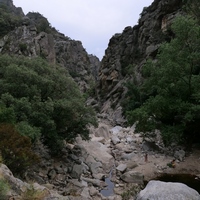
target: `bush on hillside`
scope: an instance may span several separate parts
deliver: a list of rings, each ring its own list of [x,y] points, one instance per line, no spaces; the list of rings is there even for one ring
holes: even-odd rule
[[[5,124],[0,124],[0,149],[3,160],[3,161],[8,167],[15,175],[22,175],[28,167],[35,163],[37,163],[39,159],[37,155],[33,153],[33,152],[31,148],[32,146],[31,141],[28,137],[20,135],[16,130],[14,126],[13,125]]]
[[[8,195],[7,194],[10,188],[9,185],[6,180],[4,180],[1,176],[0,181],[0,199],[3,200],[7,200],[8,199]]]
[[[12,57],[5,55],[0,55],[0,119],[1,122],[14,123],[17,129],[21,134],[29,137],[33,141],[40,139],[55,153],[59,153],[60,146],[62,139],[72,140],[79,134],[85,139],[89,138],[88,124],[97,125],[95,114],[92,108],[85,105],[85,99],[83,95],[80,91],[77,85],[69,75],[66,69],[55,65],[51,65],[43,59],[39,58],[33,59]]]

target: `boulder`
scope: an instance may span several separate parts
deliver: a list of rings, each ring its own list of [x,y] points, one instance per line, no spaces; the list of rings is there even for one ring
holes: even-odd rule
[[[127,165],[125,164],[119,164],[116,169],[121,172],[122,172],[122,173],[126,171],[127,167]]]
[[[159,147],[156,143],[155,145],[155,142],[149,141],[145,141],[142,143],[142,147],[141,147],[143,151],[147,152],[150,151],[159,151]]]
[[[110,130],[114,136],[115,135],[116,135],[121,131],[122,127],[120,126],[116,126]]]
[[[151,180],[147,185],[144,190],[140,191],[140,192],[137,196],[136,200],[179,200],[200,200],[200,196],[198,192],[182,183],[177,183],[167,182],[157,181]]]
[[[90,183],[94,186],[101,187],[102,185],[102,181],[98,180],[99,179],[94,179],[83,177],[82,176],[82,180],[87,181],[85,182]]]
[[[6,165],[2,164],[0,166],[0,177],[3,177],[9,184],[11,191],[12,189],[11,194],[20,194],[21,192],[25,192],[26,188],[28,188],[29,185],[25,182],[24,182],[17,178],[15,178],[10,170]]]
[[[45,195],[45,199],[52,200],[58,199],[63,200],[69,200],[69,198],[64,196],[59,195],[57,192],[52,190],[48,189],[48,187],[42,186],[37,183],[35,183],[29,184],[19,179],[14,177],[12,173],[6,165],[2,164],[0,166],[0,177],[4,179],[9,185],[9,195],[11,198],[8,199],[13,199],[12,196],[15,199],[23,199],[23,194],[27,194],[26,193],[28,189],[35,192],[36,194]],[[21,197],[18,195],[22,195]]]
[[[126,164],[128,169],[132,169],[137,167],[138,165],[134,159],[133,160],[129,160]]]
[[[128,171],[121,175],[121,179],[125,182],[130,183],[134,183],[143,184],[144,178],[143,174],[140,173],[136,171]]]
[[[112,143],[115,145],[118,143],[120,143],[120,139],[115,135],[114,134],[111,138]]]
[[[124,160],[131,160],[137,155],[133,152],[131,153],[124,153],[121,155],[121,159]]]
[[[175,151],[174,156],[174,157],[180,161],[183,161],[185,157],[185,151],[183,150],[177,150],[179,151]]]
[[[102,168],[105,169],[109,169],[113,166],[114,162],[114,160],[113,156],[111,156],[109,148],[105,145],[102,144],[102,143],[94,141],[85,141],[81,140],[80,142],[79,140],[79,144],[80,152],[81,152],[83,157],[86,155],[89,155],[95,162],[95,163],[98,162],[103,163]],[[94,163],[93,162],[89,161],[88,163],[87,159],[85,162],[89,167],[89,163]],[[101,167],[100,164],[99,167]],[[83,153],[84,151],[84,155]]]
[[[103,124],[102,125],[100,124],[98,128],[99,129],[95,129],[95,136],[98,137],[102,137],[106,139],[109,139],[110,137],[109,127],[107,125]]]
[[[81,165],[75,164],[73,167],[71,174],[70,172],[71,177],[76,179],[80,179],[81,175],[83,171],[83,166]]]
[[[92,185],[89,189],[89,192],[90,196],[94,196],[98,194],[98,190],[93,186]]]

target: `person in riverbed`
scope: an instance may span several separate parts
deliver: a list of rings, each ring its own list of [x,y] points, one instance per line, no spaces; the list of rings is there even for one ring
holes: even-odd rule
[[[171,168],[175,168],[176,167],[175,160],[174,158],[170,163],[167,164],[167,166],[169,166]]]
[[[145,153],[145,162],[148,162],[148,153]]]

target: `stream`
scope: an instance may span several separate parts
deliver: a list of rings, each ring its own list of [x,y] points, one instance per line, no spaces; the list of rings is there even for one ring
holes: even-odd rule
[[[105,178],[105,182],[107,185],[107,187],[100,191],[102,192],[100,192],[103,196],[107,197],[113,195],[114,195],[114,183],[111,181],[113,168],[110,170],[109,177]]]

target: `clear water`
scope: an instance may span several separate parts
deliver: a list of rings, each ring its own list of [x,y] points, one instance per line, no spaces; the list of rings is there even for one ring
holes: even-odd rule
[[[111,180],[112,174],[112,169],[109,174],[109,177],[107,178],[105,178],[105,182],[107,185],[107,187],[102,190],[101,189],[101,194],[106,197],[113,195],[114,195],[114,184]]]

